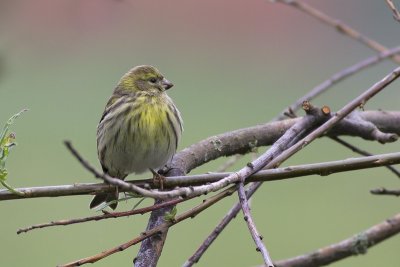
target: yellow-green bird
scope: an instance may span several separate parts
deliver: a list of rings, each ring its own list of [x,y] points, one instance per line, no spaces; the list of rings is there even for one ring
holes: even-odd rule
[[[149,169],[153,171],[161,168],[171,160],[176,151],[181,136],[183,122],[179,111],[165,91],[174,86],[155,67],[143,65],[134,67],[123,76],[116,87],[106,106],[97,128],[97,146],[99,159],[104,172],[113,177],[123,179],[130,173],[141,173]],[[109,202],[118,199],[118,189],[116,193],[97,194],[90,203],[91,209],[105,202]],[[117,202],[110,204],[111,209],[117,208]]]

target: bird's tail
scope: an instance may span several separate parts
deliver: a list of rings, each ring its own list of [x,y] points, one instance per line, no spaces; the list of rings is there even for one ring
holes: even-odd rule
[[[118,200],[119,192],[117,187],[115,190],[115,192],[111,193],[103,193],[95,195],[90,204],[90,209],[92,209],[98,206],[104,202],[107,203],[109,202]],[[111,204],[110,203],[109,207],[114,210],[115,210],[118,204],[118,202],[116,202]]]

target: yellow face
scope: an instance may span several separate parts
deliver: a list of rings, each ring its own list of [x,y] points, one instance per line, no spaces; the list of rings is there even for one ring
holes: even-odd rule
[[[119,89],[125,91],[129,91],[134,92],[143,91],[148,92],[152,94],[158,94],[163,92],[169,89],[174,85],[171,82],[164,78],[162,74],[155,68],[151,66],[143,66],[137,66],[132,69],[122,77],[118,85]]]

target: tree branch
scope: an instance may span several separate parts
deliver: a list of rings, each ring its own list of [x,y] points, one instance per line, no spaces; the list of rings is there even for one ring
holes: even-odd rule
[[[391,190],[383,188],[380,188],[376,189],[370,190],[371,193],[375,195],[390,195],[398,197],[400,196],[400,190]]]
[[[364,156],[372,156],[372,154],[366,151],[362,150],[351,144],[336,136],[332,136],[331,139],[344,146],[350,149],[354,152]],[[388,165],[385,167],[398,177],[400,178],[400,172],[394,167],[390,165]]]
[[[400,232],[400,214],[398,214],[393,217],[382,222],[350,238],[329,246],[319,249],[318,250],[308,254],[295,257],[290,259],[279,261],[275,263],[276,267],[311,267],[324,266],[350,256],[353,256],[366,253],[367,249]]]
[[[273,0],[276,2],[289,5],[298,9],[326,24],[335,28],[339,32],[347,36],[356,40],[370,48],[379,52],[384,52],[389,50],[386,47],[376,41],[369,38],[342,22],[329,16],[321,11],[303,2],[295,0]],[[396,63],[400,63],[400,56],[396,55],[390,56]]]
[[[274,267],[268,251],[262,240],[263,238],[259,233],[256,227],[250,211],[249,203],[248,203],[244,188],[244,184],[245,183],[241,182],[239,183],[238,194],[241,206],[244,216],[244,220],[245,220],[250,232],[253,239],[256,244],[257,248],[255,249],[258,251],[262,254],[265,265],[269,267]]]
[[[392,0],[386,0],[386,2],[389,7],[392,11],[393,13],[393,17],[396,21],[400,22],[400,14],[393,2]]]
[[[48,227],[57,226],[62,226],[80,223],[92,221],[98,221],[106,219],[115,218],[125,217],[139,214],[142,215],[149,212],[165,207],[172,206],[184,201],[188,200],[190,199],[185,199],[179,198],[181,199],[176,199],[164,202],[158,205],[153,205],[148,207],[120,212],[104,212],[104,214],[100,215],[74,219],[67,219],[55,221],[48,223],[39,224],[31,226],[26,228],[22,228],[17,231],[17,234],[25,233],[35,229],[39,229]]]
[[[335,161],[291,166],[281,168],[262,170],[250,176],[245,182],[260,182],[275,181],[311,175],[317,175],[326,176],[334,173],[386,166],[392,165],[400,163],[400,152],[394,153],[382,154],[365,157],[352,158]],[[79,184],[41,187],[23,188],[16,188],[22,191],[31,192],[31,197],[56,197],[65,196],[90,195],[94,192],[111,192],[115,190],[101,182],[96,184]],[[212,173],[187,176],[182,176],[166,177],[165,182],[165,188],[172,188],[178,186],[190,186],[217,181],[233,173],[225,172],[227,173]],[[0,201],[15,199],[24,199],[29,197],[17,197],[7,190],[0,190]],[[128,182],[139,185],[143,184],[145,180],[133,180]],[[105,187],[107,190],[102,191]]]
[[[190,267],[197,263],[201,257],[216,239],[219,235],[225,228],[237,215],[241,208],[241,205],[237,202],[228,212],[220,222],[203,242],[193,255],[183,264],[183,267]],[[246,196],[249,200],[251,197],[257,190],[262,184],[261,182],[255,182],[251,184],[246,193]]]
[[[299,109],[304,100],[310,101],[316,97],[329,89],[334,85],[343,80],[368,67],[370,67],[378,63],[387,58],[400,53],[400,47],[396,47],[389,50],[382,52],[378,56],[373,56],[355,64],[338,72],[333,75],[327,80],[316,86],[312,89],[305,95],[298,99],[287,108],[281,112],[281,114],[273,119],[273,121],[277,120],[281,120],[285,118],[287,113],[291,111],[295,111]]]
[[[334,126],[338,119],[340,121],[340,117],[344,117],[346,113],[349,114],[352,109],[351,107],[355,108],[360,104],[364,105],[366,100],[370,98],[399,76],[400,67],[395,69],[395,70],[358,97],[345,106],[340,112],[336,113],[336,117],[332,118],[319,128],[306,137],[300,142],[290,148],[273,160],[279,164],[280,157],[284,157],[286,153],[295,153],[297,149],[308,144],[312,139],[322,134],[330,128]],[[184,265],[186,267],[191,266],[196,263],[212,243],[218,236],[221,231],[229,224],[232,219],[236,216],[240,209],[240,206],[237,202],[231,209],[228,213],[216,227],[217,231],[214,230],[206,239],[197,251],[190,258]],[[249,190],[249,194],[248,199],[261,185],[261,183],[254,183]],[[391,123],[394,123],[394,120],[390,119]]]

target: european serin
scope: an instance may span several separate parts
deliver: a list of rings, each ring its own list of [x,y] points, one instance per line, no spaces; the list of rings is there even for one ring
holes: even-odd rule
[[[98,156],[104,172],[113,177],[123,179],[130,173],[141,173],[147,170],[159,169],[169,162],[176,151],[182,131],[182,119],[180,113],[166,91],[174,85],[169,81],[155,68],[151,66],[136,66],[122,77],[107,103],[97,129],[97,142]],[[118,199],[118,189],[116,193],[97,194],[90,204],[90,209],[97,206],[104,202],[109,202]],[[111,209],[117,208],[117,202],[110,204]]]

